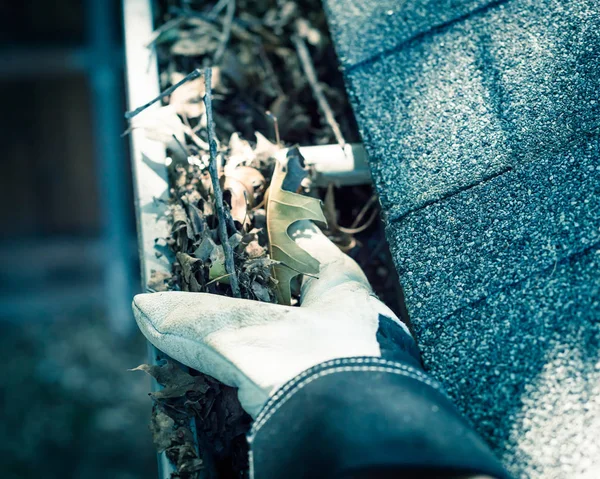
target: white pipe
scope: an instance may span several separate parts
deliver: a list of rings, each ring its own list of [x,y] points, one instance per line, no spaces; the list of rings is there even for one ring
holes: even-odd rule
[[[347,144],[344,148],[336,144],[327,145],[300,147],[300,151],[305,160],[305,164],[309,167],[314,185],[321,187],[326,187],[331,183],[337,186],[348,186],[368,184],[372,183],[367,154],[362,144]],[[283,149],[275,155],[279,159],[284,159],[289,149]]]

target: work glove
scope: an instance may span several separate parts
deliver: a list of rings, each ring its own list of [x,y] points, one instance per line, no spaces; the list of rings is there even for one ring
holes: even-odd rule
[[[298,221],[290,226],[288,233],[297,244],[320,262],[319,278],[304,276],[301,289],[301,307],[279,305],[204,293],[165,292],[136,295],[133,302],[134,318],[145,337],[160,350],[184,364],[238,389],[238,396],[244,410],[255,418],[268,399],[280,387],[306,369],[332,359],[364,356],[381,357],[382,350],[379,339],[380,318],[385,316],[403,336],[412,339],[405,325],[374,294],[365,275],[355,261],[343,253],[311,221]]]

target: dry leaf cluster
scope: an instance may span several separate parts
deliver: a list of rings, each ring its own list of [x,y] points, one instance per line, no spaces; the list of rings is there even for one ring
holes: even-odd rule
[[[240,441],[249,426],[251,419],[239,407],[235,390],[219,383],[214,379],[204,375],[192,375],[173,362],[169,361],[156,366],[142,365],[133,370],[143,371],[155,378],[165,388],[149,394],[155,402],[150,427],[157,450],[165,453],[177,467],[179,477],[192,479],[204,466],[204,462],[196,451],[192,434],[187,426],[190,416],[198,418],[196,422],[198,432],[205,439],[204,444],[213,461],[226,461],[230,466],[241,470],[246,467],[246,458],[239,454],[231,455],[232,445]],[[219,407],[213,407],[218,402]]]
[[[234,262],[240,286],[242,297],[260,301],[275,302],[275,285],[271,273],[272,262],[267,255],[267,246],[265,196],[268,177],[274,166],[273,154],[279,148],[260,135],[255,146],[233,134],[229,142],[229,148],[223,148],[219,160],[225,158],[226,162],[221,171],[220,181],[225,201],[228,205],[228,243],[234,253]],[[210,177],[204,164],[196,160],[206,153],[199,151],[196,155],[192,155],[187,163],[172,163],[170,168],[171,182],[171,201],[169,207],[171,219],[171,236],[165,240],[175,255],[173,285],[184,291],[230,294],[228,290],[229,278],[224,265],[224,252],[217,233],[218,218],[215,211],[213,191]]]

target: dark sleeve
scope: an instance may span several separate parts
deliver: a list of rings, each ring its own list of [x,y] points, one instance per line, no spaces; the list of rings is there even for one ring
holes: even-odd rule
[[[256,419],[249,437],[251,474],[256,479],[292,478],[435,477],[445,478],[476,474],[500,478],[508,477],[487,446],[459,414],[438,384],[417,366],[408,362],[372,357],[338,359],[320,364],[299,375],[276,392]]]

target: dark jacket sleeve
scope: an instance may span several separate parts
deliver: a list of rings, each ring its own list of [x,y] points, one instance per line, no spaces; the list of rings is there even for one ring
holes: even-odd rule
[[[320,364],[302,373],[277,391],[257,418],[249,436],[251,476],[257,479],[287,478],[438,477],[460,477],[477,474],[500,478],[508,477],[487,446],[459,414],[439,385],[412,361],[391,360],[373,357],[337,359]]]

